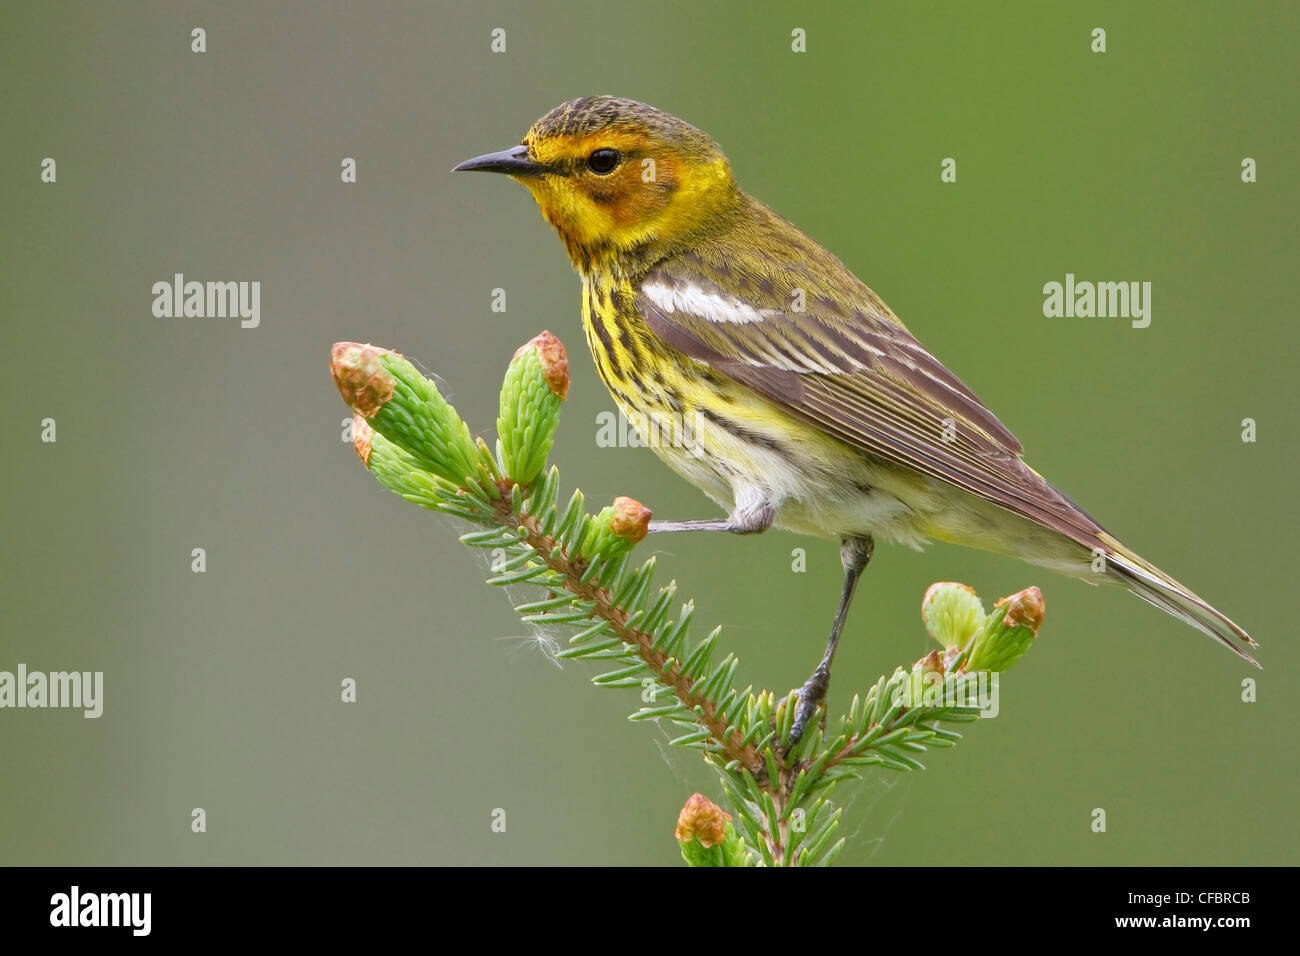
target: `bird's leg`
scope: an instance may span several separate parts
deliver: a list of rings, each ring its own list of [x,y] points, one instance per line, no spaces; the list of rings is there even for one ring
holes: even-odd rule
[[[832,626],[828,643],[820,664],[798,692],[798,705],[786,751],[793,749],[801,739],[809,722],[826,696],[829,686],[831,665],[857,584],[873,553],[874,543],[870,536],[845,538],[841,545],[841,559],[845,575],[839,606]]]
[[[739,501],[729,517],[720,519],[703,519],[680,521],[650,521],[648,529],[649,533],[680,531],[721,531],[739,534],[750,534],[765,531],[772,525],[775,515],[775,510],[771,504],[766,502],[751,503]]]

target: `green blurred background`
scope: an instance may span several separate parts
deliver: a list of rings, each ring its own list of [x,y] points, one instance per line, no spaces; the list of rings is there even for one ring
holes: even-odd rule
[[[1287,3],[844,4],[797,12],[777,4],[404,5],[303,3],[4,5],[1,285],[5,350],[1,668],[104,670],[105,713],[0,710],[0,862],[30,864],[679,863],[671,828],[691,792],[719,795],[710,771],[648,726],[627,723],[636,695],[592,689],[586,665],[551,666],[449,524],[383,492],[339,439],[345,412],[325,369],[330,342],[353,338],[398,348],[441,375],[470,424],[491,437],[500,375],[515,346],[547,327],[569,343],[574,381],[552,460],[598,504],[628,493],[669,518],[713,515],[712,505],[643,450],[596,447],[596,415],[613,408],[582,345],[577,277],[526,192],[504,179],[448,174],[458,160],[515,143],[534,118],[568,97],[609,92],[648,101],[706,129],[728,152],[740,183],[842,257],[1021,437],[1032,463],[1139,551],[1214,601],[1261,639],[1261,676],[1192,630],[1119,591],[1101,591],[1012,560],[936,545],[924,554],[882,545],[866,579],[837,663],[831,706],[929,649],[917,608],[930,581],[965,580],[987,599],[1038,583],[1049,607],[1037,648],[1002,682],[1002,712],[911,776],[879,774],[843,789],[847,864],[1294,864],[1298,769],[1289,687],[1295,687],[1295,431],[1296,5]],[[662,565],[742,660],[740,682],[785,689],[801,681],[819,656],[841,577],[835,544],[776,532],[749,539],[703,535],[652,541]],[[1152,281],[1153,323],[1043,317],[1041,286],[1070,272],[1082,279]],[[178,272],[197,280],[261,280],[262,322],[153,318],[151,285]],[[356,157],[359,182],[340,183],[341,158]],[[1240,701],[1245,676],[1259,676],[1259,702]],[[340,703],[340,680],[357,679],[358,703]],[[57,185],[38,181],[45,156],[57,159]],[[57,444],[39,442],[42,418],[57,419]],[[1106,28],[1108,53],[1090,53],[1092,28]],[[208,53],[189,52],[194,26],[206,28]],[[958,182],[940,183],[942,158],[957,159]],[[1108,833],[1090,832],[1092,808],[1108,811]],[[191,808],[207,810],[207,833],[190,832]],[[1240,182],[1245,156],[1258,160],[1258,183]],[[190,572],[193,547],[207,549],[207,573]],[[807,53],[790,52],[792,28],[807,30]],[[1241,442],[1244,417],[1258,420],[1258,443]],[[808,572],[791,573],[794,547],[807,548]],[[490,311],[492,289],[507,289],[508,312]],[[494,27],[506,29],[507,53],[489,52]],[[507,810],[507,832],[491,832],[492,809]]]

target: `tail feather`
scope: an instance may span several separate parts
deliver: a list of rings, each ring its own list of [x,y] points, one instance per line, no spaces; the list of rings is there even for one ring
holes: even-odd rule
[[[1107,567],[1127,589],[1144,600],[1211,637],[1257,668],[1260,664],[1238,644],[1257,647],[1257,643],[1245,630],[1194,593],[1143,559],[1112,540],[1114,548],[1107,556]]]

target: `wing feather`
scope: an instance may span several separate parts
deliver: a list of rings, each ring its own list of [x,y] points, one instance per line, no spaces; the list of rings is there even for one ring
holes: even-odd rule
[[[933,357],[868,289],[836,262],[841,295],[807,295],[805,311],[789,309],[785,291],[767,274],[742,276],[743,293],[734,292],[708,277],[709,272],[735,280],[738,264],[703,260],[697,252],[693,261],[673,260],[660,264],[643,279],[635,307],[654,333],[675,350],[748,387],[842,441],[885,460],[942,480],[1092,547],[1100,545],[1100,525],[1021,461],[1022,445],[965,384]]]

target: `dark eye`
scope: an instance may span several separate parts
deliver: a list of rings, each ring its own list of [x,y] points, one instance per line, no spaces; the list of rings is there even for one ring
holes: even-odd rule
[[[612,172],[623,158],[618,150],[610,148],[600,148],[591,153],[587,160],[587,166],[593,172],[599,175],[606,175]]]

